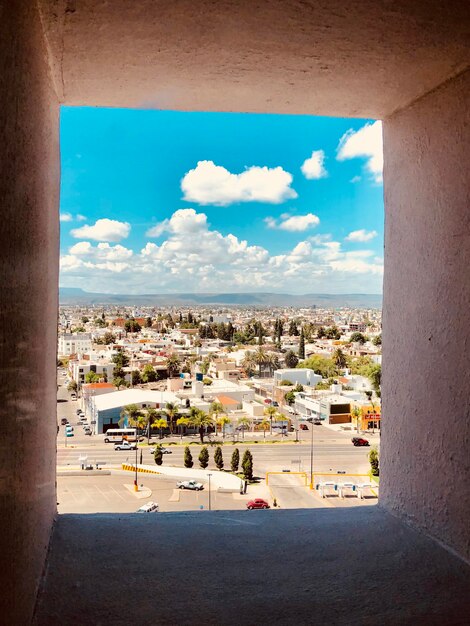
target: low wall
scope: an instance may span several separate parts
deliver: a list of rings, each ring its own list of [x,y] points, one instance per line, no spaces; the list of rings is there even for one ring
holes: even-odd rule
[[[211,473],[211,484],[217,489],[234,492],[239,492],[244,485],[244,481],[232,474],[216,470],[192,469],[172,466],[142,465],[137,465],[137,472],[159,474],[181,480],[197,480],[204,483],[209,482],[208,474]],[[135,471],[135,464],[122,464],[122,469],[131,471]]]

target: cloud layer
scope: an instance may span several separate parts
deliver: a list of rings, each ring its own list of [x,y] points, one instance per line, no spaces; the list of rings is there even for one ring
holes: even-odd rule
[[[337,159],[341,161],[354,158],[366,158],[366,168],[377,183],[382,181],[383,159],[382,125],[380,121],[372,122],[367,124],[357,131],[349,130],[344,134],[339,143],[337,151]]]
[[[364,229],[354,231],[350,232],[345,238],[346,241],[355,242],[365,242],[369,241],[373,239],[378,235],[377,231],[373,230],[372,231],[368,231]]]
[[[333,241],[329,234],[317,235],[298,242],[292,249],[280,254],[270,254],[264,246],[252,245],[232,234],[225,235],[211,228],[205,214],[192,209],[180,209],[161,224],[161,232],[168,236],[160,245],[150,241],[137,253],[119,244],[114,245],[104,242],[94,245],[89,241],[80,241],[73,245],[61,259],[61,272],[65,282],[67,276],[72,277],[75,284],[93,291],[140,293],[144,292],[213,291],[284,291],[298,293],[313,291],[337,292],[363,290],[366,283],[370,291],[380,291],[383,263],[369,250],[344,251],[340,242]],[[293,218],[284,216],[284,223]]]
[[[280,220],[270,217],[265,218],[265,222],[269,228],[283,230],[291,232],[302,232],[310,228],[318,226],[321,220],[315,215],[309,212],[308,214],[295,216],[282,215]]]
[[[274,204],[279,204],[289,199],[296,198],[297,194],[291,185],[293,179],[292,175],[279,166],[274,168],[253,166],[238,174],[233,174],[223,167],[217,165],[212,161],[199,161],[194,169],[189,170],[182,179],[181,184],[184,200],[197,203],[201,205],[214,205],[225,206],[236,203],[253,202],[253,201]]]
[[[323,150],[317,150],[313,151],[311,157],[306,159],[302,165],[301,170],[304,175],[307,179],[318,179],[323,178],[327,176],[327,172],[324,166],[325,154]]]
[[[128,237],[131,229],[131,227],[129,223],[104,218],[96,221],[94,225],[85,225],[71,231],[72,238],[81,239],[90,239],[103,242],[117,242]]]

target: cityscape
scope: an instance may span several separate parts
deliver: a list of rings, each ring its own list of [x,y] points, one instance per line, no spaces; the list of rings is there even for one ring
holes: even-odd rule
[[[313,305],[302,307],[268,306],[183,306],[61,305],[59,317],[58,368],[58,512],[158,512],[213,509],[306,508],[376,504],[379,487],[381,344],[381,309],[372,308],[324,308]]]

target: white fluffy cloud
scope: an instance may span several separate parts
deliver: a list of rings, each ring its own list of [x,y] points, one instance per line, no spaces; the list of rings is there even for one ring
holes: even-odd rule
[[[60,222],[70,222],[75,220],[76,221],[86,221],[86,217],[80,214],[78,214],[74,216],[70,213],[68,212],[64,212],[66,213],[60,213]]]
[[[105,219],[98,219],[94,225],[85,225],[71,231],[71,235],[77,239],[81,239],[85,238],[105,242],[117,242],[128,237],[131,227],[129,223],[103,218]]]
[[[285,214],[281,215],[281,218],[278,222],[275,218],[269,217],[265,218],[265,222],[269,229],[278,229],[293,232],[302,232],[310,228],[316,227],[320,223],[320,219],[315,215],[309,212],[308,214],[296,216],[292,216]]]
[[[383,157],[382,123],[377,121],[372,123],[368,123],[357,131],[349,130],[344,134],[339,143],[337,151],[337,158],[339,161],[358,157],[367,159],[366,167],[372,175],[376,182],[382,181]]]
[[[310,291],[345,292],[380,290],[383,261],[371,250],[342,251],[341,242],[333,241],[328,234],[315,235],[297,243],[283,254],[272,255],[264,246],[250,244],[232,234],[225,235],[211,228],[205,214],[192,209],[180,209],[162,223],[161,234],[166,233],[166,238],[160,244],[150,241],[139,251],[135,252],[119,244],[112,245],[103,241],[95,245],[88,241],[78,241],[61,259],[62,276],[74,276],[74,284],[88,290],[120,293],[165,292],[191,291],[195,292],[234,291],[253,291],[257,290],[305,293]],[[293,218],[283,214],[284,222]]]
[[[182,199],[204,205],[213,205],[226,206],[230,204],[255,201],[276,204],[281,203],[289,199],[296,198],[297,194],[291,186],[293,178],[291,174],[279,166],[272,168],[255,166],[249,167],[239,174],[233,174],[223,167],[207,160],[198,162],[196,167],[187,172],[180,183],[184,195]]]
[[[301,170],[304,175],[307,179],[318,179],[326,177],[328,175],[326,170],[324,166],[325,154],[323,150],[317,150],[312,152],[311,157],[307,158],[301,166]]]
[[[366,242],[371,240],[378,235],[377,231],[373,230],[372,231],[368,231],[364,229],[354,231],[350,232],[345,238],[346,241],[357,242]]]

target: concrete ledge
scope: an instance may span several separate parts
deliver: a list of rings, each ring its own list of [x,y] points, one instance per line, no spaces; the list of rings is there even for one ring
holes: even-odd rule
[[[46,575],[35,618],[35,626],[61,626],[65,624],[127,626],[130,620],[137,626],[160,624],[233,626],[259,624],[350,626],[354,625],[407,626],[460,626],[467,624],[470,611],[470,568],[429,539],[417,533],[377,506],[335,509],[160,513],[156,515],[60,515],[54,531]],[[129,593],[130,583],[140,594],[130,608],[118,600]],[[184,582],[185,594],[177,591]]]
[[[148,465],[137,465],[137,472],[159,474],[164,476],[182,480],[192,480],[192,479],[206,483],[208,482],[208,474],[211,473],[211,483],[213,488],[219,490],[225,490],[231,492],[239,492],[243,482],[240,478],[228,472],[224,472],[212,469],[205,470],[196,468],[189,469],[184,467]],[[135,472],[135,464],[123,464],[122,469]]]
[[[111,470],[57,470],[56,476],[78,476],[82,477],[89,476],[104,476],[111,475]]]

